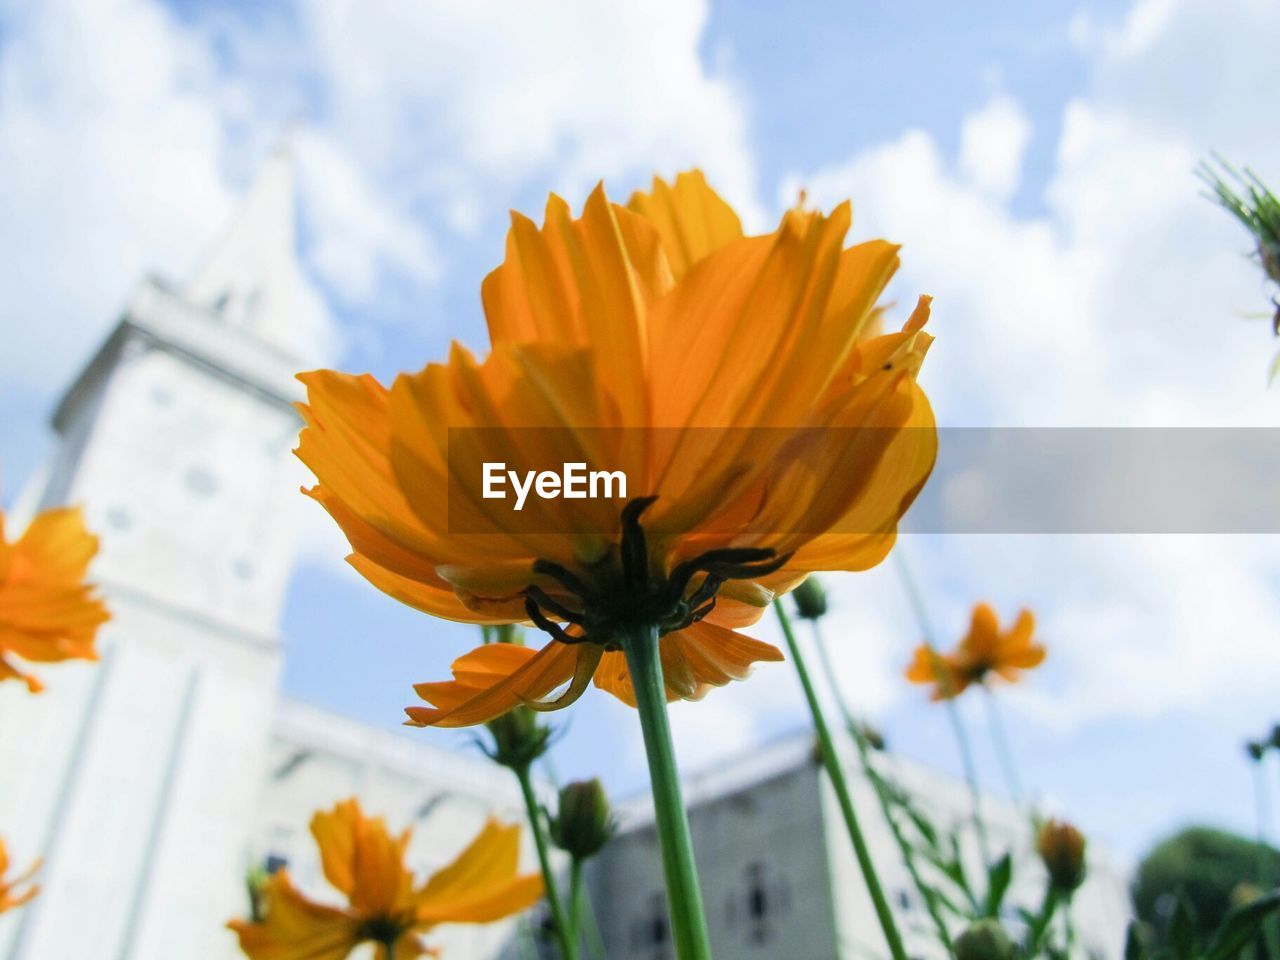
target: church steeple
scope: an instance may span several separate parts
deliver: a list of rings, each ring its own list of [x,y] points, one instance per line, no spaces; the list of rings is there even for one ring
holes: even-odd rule
[[[44,505],[81,504],[102,545],[92,572],[114,616],[101,638],[103,662],[90,669],[60,671],[41,698],[0,699],[0,820],[22,837],[50,838],[39,901],[28,906],[12,942],[0,924],[0,956],[8,960],[93,956],[130,960],[177,957],[229,958],[233,940],[211,941],[209,934],[242,909],[243,850],[260,798],[281,661],[280,619],[295,555],[293,513],[298,504],[295,400],[307,293],[295,255],[293,177],[288,152],[279,150],[262,170],[230,228],[187,285],[149,278],[140,284],[116,327],[65,396],[54,417],[59,441],[37,501]]]
[[[183,290],[187,300],[216,314],[228,325],[248,332],[290,357],[301,354],[302,276],[296,253],[296,217],[294,165],[290,143],[282,141],[259,172],[233,222],[211,250]]]

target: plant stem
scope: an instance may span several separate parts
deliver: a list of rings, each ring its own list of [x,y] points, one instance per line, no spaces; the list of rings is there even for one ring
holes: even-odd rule
[[[958,746],[962,764],[971,795],[972,817],[980,853],[985,869],[992,863],[981,806],[981,797],[972,750],[955,698],[947,694],[943,699]],[[899,545],[894,552],[899,572],[926,646],[932,657],[939,658],[926,608]],[[938,681],[945,689],[949,684],[949,679],[941,669],[938,673]]]
[[[1017,806],[1022,807],[1022,787],[1006,734],[995,695],[991,688],[984,683],[983,688],[988,711],[989,725],[995,749],[1001,764],[1011,798]]]
[[[582,885],[583,861],[575,857],[571,860],[570,875],[570,882],[569,903],[570,925],[575,932],[581,930]]]
[[[711,960],[711,948],[697,877],[690,832],[675,761],[670,729],[657,627],[637,624],[623,638],[623,647],[636,699],[650,774],[654,805],[655,825],[660,847],[672,932],[678,960]]]
[[[396,955],[395,940],[388,940],[385,944],[385,960],[395,960]]]
[[[1255,799],[1257,822],[1257,882],[1264,892],[1269,892],[1275,885],[1270,847],[1267,842],[1267,824],[1270,817],[1264,766],[1261,758],[1254,762]],[[1273,917],[1267,917],[1263,922],[1263,930],[1268,956],[1274,959],[1280,957],[1280,935]]]
[[[925,882],[916,862],[915,853],[893,814],[893,800],[887,780],[876,768],[871,758],[871,751],[865,735],[845,701],[839,686],[835,669],[818,620],[811,620],[814,643],[819,655],[819,661],[826,675],[835,700],[857,749],[863,773],[874,788],[882,814],[890,829],[908,872],[929,913],[939,940],[949,956],[953,951],[952,941],[933,888]]]
[[[596,918],[589,888],[584,885],[581,891],[581,903],[574,902],[571,908],[572,924],[574,929],[586,941],[584,954],[597,960],[607,960],[605,949]],[[543,774],[549,783],[557,790],[561,785],[560,780],[550,754],[544,754],[539,760],[543,769]],[[574,909],[579,910],[579,914],[573,915]]]
[[[851,795],[839,759],[834,742],[824,716],[788,616],[780,600],[774,600],[774,607],[780,623],[813,720],[824,765],[840,806],[854,849],[855,854],[891,955],[897,960],[907,960],[906,952],[858,822]]]
[[[528,765],[512,768],[519,782],[534,840],[544,884],[544,890],[552,915],[552,920],[561,949],[563,960],[578,960],[576,928],[569,927],[550,858],[549,849],[542,822],[542,813],[535,794]]]

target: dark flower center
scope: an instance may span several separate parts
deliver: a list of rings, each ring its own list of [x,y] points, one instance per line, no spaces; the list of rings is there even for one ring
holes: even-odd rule
[[[621,540],[591,571],[591,583],[562,565],[542,558],[534,562],[533,573],[553,579],[576,600],[576,609],[560,602],[534,584],[525,589],[525,608],[533,624],[563,643],[595,643],[613,651],[626,630],[637,625],[655,625],[663,635],[696,624],[714,609],[718,591],[730,579],[754,579],[775,572],[790,560],[791,554],[779,556],[770,548],[716,548],[675,566],[667,576],[654,576],[646,535],[639,516],[658,499],[652,496],[630,500],[621,513]],[[571,625],[568,631],[552,618]]]

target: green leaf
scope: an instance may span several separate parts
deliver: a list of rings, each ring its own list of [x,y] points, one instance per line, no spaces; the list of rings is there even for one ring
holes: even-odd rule
[[[1204,960],[1232,960],[1257,937],[1263,924],[1271,914],[1280,908],[1280,890],[1275,890],[1229,912],[1214,935],[1205,954]]]
[[[1189,901],[1185,896],[1180,895],[1170,922],[1169,945],[1175,960],[1193,960],[1196,951],[1195,934],[1196,923],[1194,913]]]
[[[1124,954],[1124,960],[1146,960],[1148,954],[1146,941],[1140,921],[1132,920],[1127,927]]]
[[[1008,890],[1012,879],[1012,863],[1010,855],[1007,853],[994,864],[988,868],[988,882],[984,916],[992,918],[998,918],[1004,897]]]

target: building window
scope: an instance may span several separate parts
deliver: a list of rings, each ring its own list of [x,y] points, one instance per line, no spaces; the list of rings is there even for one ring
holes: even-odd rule
[[[729,899],[727,910],[729,925],[740,931],[744,942],[751,947],[764,946],[777,938],[777,923],[790,909],[790,886],[785,878],[763,861],[753,861],[744,868],[740,889]]]
[[[212,497],[218,488],[217,480],[210,471],[202,467],[194,466],[187,470],[184,478],[187,489],[198,496],[205,497]]]
[[[661,891],[650,895],[647,901],[644,915],[632,922],[630,933],[630,954],[638,960],[671,960],[671,939],[665,895]]]

